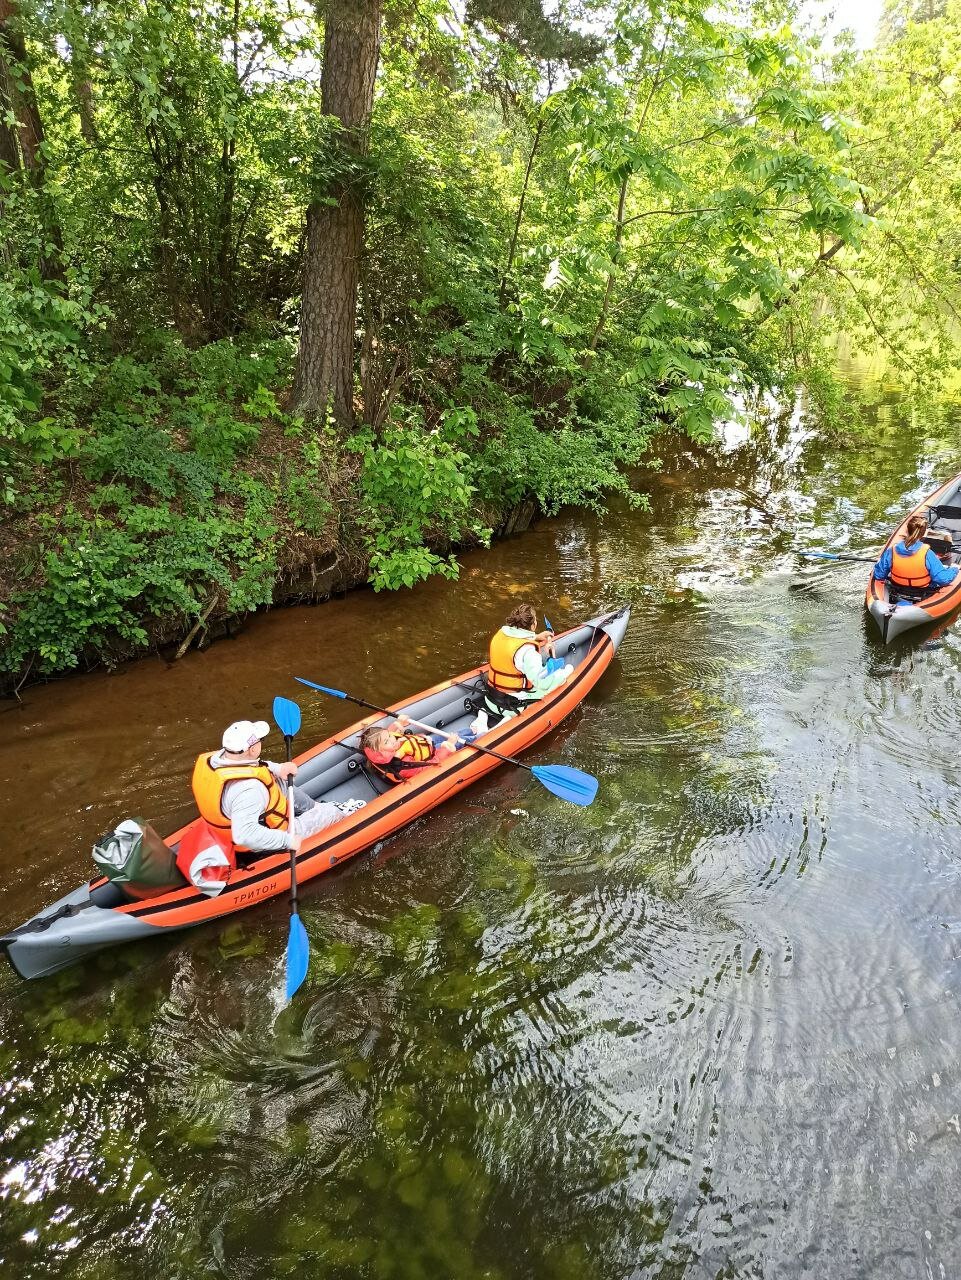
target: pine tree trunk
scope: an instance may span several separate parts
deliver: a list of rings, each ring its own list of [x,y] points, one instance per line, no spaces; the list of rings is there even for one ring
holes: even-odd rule
[[[348,175],[327,188],[323,200],[315,200],[307,210],[307,236],[300,327],[300,345],[293,392],[296,405],[310,416],[323,417],[331,407],[336,423],[345,428],[353,421],[353,385],[357,297],[364,232],[364,207],[359,181],[349,170],[366,154],[380,44],[381,0],[332,0],[318,9],[326,25],[322,74],[322,110],[341,124],[335,142],[341,167]]]

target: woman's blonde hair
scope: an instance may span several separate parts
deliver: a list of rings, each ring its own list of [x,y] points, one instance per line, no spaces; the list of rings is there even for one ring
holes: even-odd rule
[[[360,750],[372,750],[377,751],[382,749],[379,744],[383,738],[389,738],[389,732],[385,727],[374,725],[366,728],[362,733],[359,742]]]

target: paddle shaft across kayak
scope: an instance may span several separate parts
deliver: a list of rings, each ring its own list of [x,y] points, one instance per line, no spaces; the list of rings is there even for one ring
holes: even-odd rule
[[[388,710],[352,695],[333,690],[300,677],[293,677],[300,682],[319,691],[327,692],[384,715],[394,714]],[[539,767],[529,765],[515,757],[506,756],[490,748],[465,739],[457,735],[453,735],[465,746],[489,755],[505,763],[516,765],[533,773]],[[409,717],[405,717],[410,724],[431,734],[443,733],[443,729]]]
[[[515,765],[525,769],[542,785],[560,798],[583,807],[590,805],[597,793],[598,781],[594,776],[570,766],[558,765],[529,765],[514,757],[508,756],[457,735],[453,735],[465,748],[489,755],[502,762]],[[394,713],[360,698],[300,677],[293,677],[300,683],[331,696],[350,701],[386,716]],[[442,732],[442,728],[428,724],[407,716],[408,722],[433,734]]]

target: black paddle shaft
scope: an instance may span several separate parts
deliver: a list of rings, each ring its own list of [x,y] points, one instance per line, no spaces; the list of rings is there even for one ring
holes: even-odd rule
[[[474,742],[464,742],[465,746],[489,755],[503,762],[518,766],[533,773],[533,767],[516,758],[506,756],[487,747],[483,747]],[[343,694],[346,699],[358,705],[385,715],[395,714],[384,708],[380,707],[349,694]],[[436,732],[443,732],[440,728]]]
[[[868,557],[855,555],[851,554],[800,552],[801,557],[822,560],[843,561],[873,564],[877,562],[878,557]]]
[[[291,915],[298,915],[298,898],[296,860],[296,850],[291,846],[290,853],[291,893]],[[288,810],[288,836],[290,833],[294,819],[294,798],[292,781],[288,778],[286,782],[286,790]],[[292,759],[292,738],[289,734],[284,736],[288,764]]]

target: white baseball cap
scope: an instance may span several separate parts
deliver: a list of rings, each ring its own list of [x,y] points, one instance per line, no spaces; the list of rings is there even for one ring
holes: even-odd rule
[[[222,742],[223,749],[232,752],[243,752],[268,735],[270,731],[270,725],[263,721],[252,722],[247,719],[232,723],[223,733]]]

